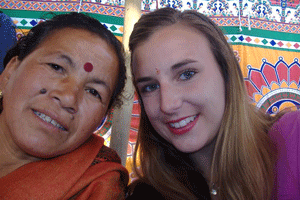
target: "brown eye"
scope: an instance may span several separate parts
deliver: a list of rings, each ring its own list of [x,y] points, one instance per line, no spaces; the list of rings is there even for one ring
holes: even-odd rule
[[[93,95],[94,97],[99,98],[102,102],[102,99],[100,95],[97,91],[98,90],[92,89],[87,89],[86,91]]]
[[[63,72],[64,70],[64,68],[59,65],[52,63],[48,63],[49,66],[56,71],[60,71]]]

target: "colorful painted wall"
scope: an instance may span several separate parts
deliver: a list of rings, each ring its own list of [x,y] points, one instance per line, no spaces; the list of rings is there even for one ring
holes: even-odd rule
[[[167,6],[181,10],[194,9],[208,16],[217,24],[221,27],[232,47],[241,66],[249,96],[258,107],[271,114],[276,113],[283,108],[293,106],[294,109],[300,108],[300,7],[300,0],[182,0],[142,0],[141,5],[143,13],[150,12],[155,9]],[[41,21],[51,17],[50,12],[56,13],[69,12],[85,12],[96,18],[103,23],[121,40],[123,35],[124,13],[124,0],[83,0],[82,2],[69,0],[29,1],[2,0],[0,3],[0,10],[11,17],[18,28],[18,33],[17,37],[19,37]],[[137,133],[140,107],[135,96],[132,118],[129,143],[128,146],[128,164],[130,163]],[[109,146],[112,114],[107,117],[103,126],[96,132],[104,136]],[[127,168],[131,171],[129,164]]]

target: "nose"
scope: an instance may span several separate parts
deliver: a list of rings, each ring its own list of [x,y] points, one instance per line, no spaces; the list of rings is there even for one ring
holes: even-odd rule
[[[176,112],[182,105],[182,99],[180,94],[183,92],[177,91],[176,87],[169,84],[163,85],[162,83],[160,86],[160,108],[163,113],[168,114],[172,114]]]
[[[78,108],[79,86],[78,88],[78,85],[75,79],[69,77],[65,77],[67,78],[62,79],[55,84],[53,89],[50,91],[50,95],[52,99],[58,103],[63,108],[71,114],[75,114],[77,112]]]

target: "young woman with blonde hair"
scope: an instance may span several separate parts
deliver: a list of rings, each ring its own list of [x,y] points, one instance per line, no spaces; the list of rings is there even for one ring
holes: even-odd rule
[[[195,11],[186,11],[182,12],[169,8],[165,8],[143,15],[136,24],[130,38],[129,46],[132,53],[132,69],[135,86],[140,98],[141,108],[141,118],[138,138],[134,155],[134,166],[139,179],[130,186],[129,190],[128,199],[139,199],[146,196],[164,199],[224,199],[247,200],[252,199],[265,200],[271,198],[274,180],[273,169],[276,153],[276,148],[268,134],[269,129],[279,117],[271,117],[257,110],[251,103],[247,95],[241,70],[232,50],[221,30],[207,17]],[[138,158],[141,164],[140,169],[137,163]]]

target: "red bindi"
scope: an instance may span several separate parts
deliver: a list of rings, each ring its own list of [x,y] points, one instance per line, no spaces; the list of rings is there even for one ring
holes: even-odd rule
[[[90,63],[88,62],[84,64],[84,70],[87,72],[91,72],[93,69],[93,65]]]
[[[160,70],[158,68],[154,68],[156,69],[156,74],[159,75],[160,74]]]

